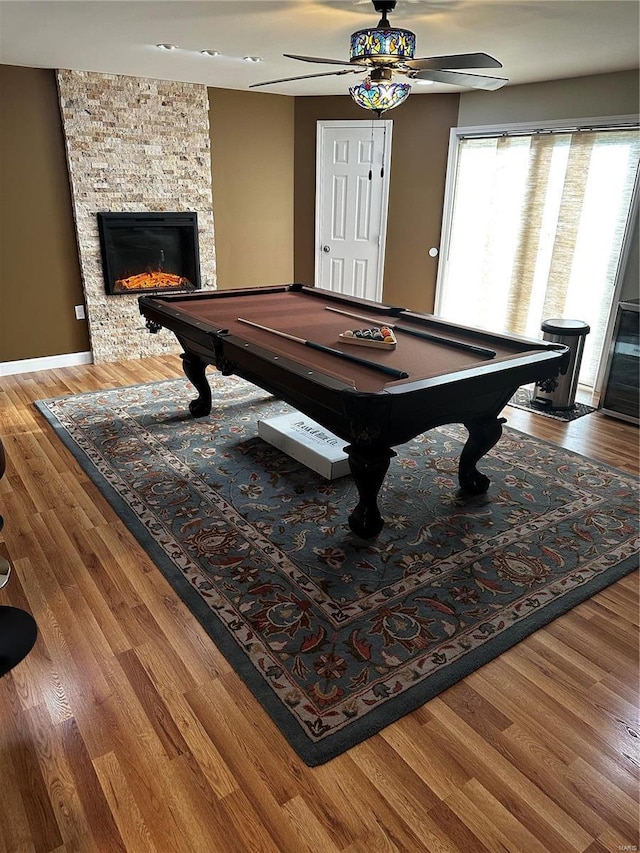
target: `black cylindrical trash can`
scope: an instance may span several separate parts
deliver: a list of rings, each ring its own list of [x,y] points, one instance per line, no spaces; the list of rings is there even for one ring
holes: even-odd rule
[[[561,344],[568,347],[570,351],[569,363],[565,373],[551,379],[536,383],[532,402],[541,407],[552,409],[566,410],[574,408],[580,367],[586,335],[591,331],[588,324],[580,320],[558,319],[545,320],[541,325],[544,340]]]

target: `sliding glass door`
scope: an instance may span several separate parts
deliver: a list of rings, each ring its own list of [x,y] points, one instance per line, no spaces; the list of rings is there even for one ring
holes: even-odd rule
[[[455,135],[457,145],[450,158],[449,208],[444,221],[445,259],[440,271],[436,311],[444,317],[494,330],[505,330],[531,337],[541,337],[540,325],[544,319],[565,318],[584,320],[591,326],[583,356],[580,382],[593,386],[604,341],[637,179],[640,153],[640,136],[637,127],[558,130],[483,135],[480,128],[470,136]]]

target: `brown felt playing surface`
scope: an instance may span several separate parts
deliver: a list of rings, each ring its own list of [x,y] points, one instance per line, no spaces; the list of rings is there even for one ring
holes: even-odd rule
[[[368,349],[351,350],[340,342],[338,335],[348,329],[367,327],[365,322],[327,310],[324,300],[305,293],[265,291],[259,294],[230,295],[220,298],[172,301],[172,306],[197,320],[210,323],[213,329],[228,329],[230,333],[247,341],[307,365],[310,370],[317,370],[355,385],[358,390],[372,392],[383,390],[386,386],[416,381],[484,364],[489,360],[478,355],[404,334],[396,328],[397,347],[391,351]],[[485,345],[496,352],[495,362],[528,351],[528,347],[516,341],[512,342],[492,337],[488,343],[458,327],[439,328],[437,321],[413,320],[402,317],[401,324],[432,334],[438,334],[478,346]],[[379,363],[407,372],[410,379],[395,380],[375,371],[238,322],[238,318],[244,319]],[[374,326],[399,322],[394,316],[367,307],[356,311],[375,320]]]

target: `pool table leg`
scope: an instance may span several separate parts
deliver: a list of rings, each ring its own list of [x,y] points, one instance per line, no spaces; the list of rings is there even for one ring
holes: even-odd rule
[[[371,453],[368,449],[364,451],[350,444],[344,449],[347,453],[352,475],[357,488],[360,500],[348,519],[349,526],[354,533],[363,538],[370,538],[376,536],[383,528],[384,522],[378,508],[377,501],[378,494],[389,467],[390,459],[396,455],[394,451],[389,449]]]
[[[476,495],[485,493],[488,489],[490,482],[489,478],[477,470],[476,464],[499,440],[502,434],[502,424],[506,422],[505,418],[492,417],[492,418],[468,422],[464,424],[470,434],[460,456],[458,476],[460,485],[463,491]]]
[[[210,414],[212,405],[212,399],[210,387],[206,375],[206,363],[196,356],[189,353],[182,353],[181,357],[185,374],[198,391],[199,396],[189,403],[189,410],[193,417],[201,417]]]

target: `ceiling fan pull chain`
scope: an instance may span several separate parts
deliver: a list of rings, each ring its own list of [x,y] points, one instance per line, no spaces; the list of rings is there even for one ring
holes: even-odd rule
[[[383,127],[383,148],[380,175],[381,178],[384,178],[384,165],[386,153],[386,123]]]

